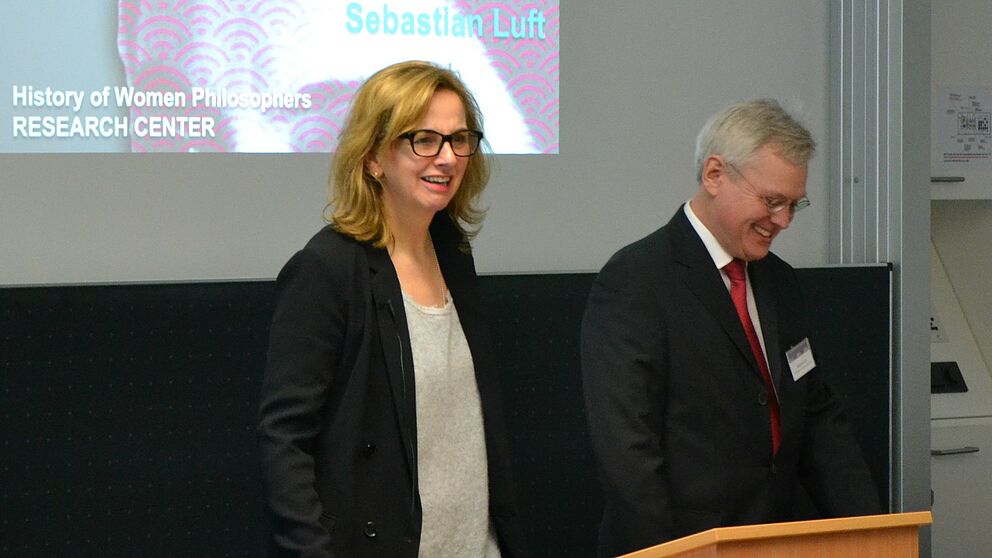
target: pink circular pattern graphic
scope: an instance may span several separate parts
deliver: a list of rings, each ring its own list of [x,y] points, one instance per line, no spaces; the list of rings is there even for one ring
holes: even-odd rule
[[[364,68],[365,75],[322,75],[315,78],[314,64],[335,56],[348,63],[354,52],[320,52],[295,37],[319,37],[338,32],[337,44],[348,44],[346,29],[313,29],[321,15],[333,9],[344,15],[347,3],[324,0],[118,0],[118,50],[126,72],[128,86],[137,91],[178,93],[190,99],[195,88],[230,94],[271,93],[290,96],[310,94],[311,108],[240,109],[220,106],[130,107],[131,117],[210,117],[215,121],[213,138],[131,136],[131,147],[134,152],[243,151],[332,152],[353,95],[363,78],[380,67]],[[527,153],[558,153],[559,117],[559,0],[538,1],[508,0],[503,2],[459,0],[451,2],[451,15],[482,17],[485,29],[494,29],[493,13],[499,13],[499,28],[507,31],[537,9],[544,14],[544,38],[502,38],[486,32],[479,37],[459,40],[480,42],[489,71],[498,76],[529,134]],[[384,3],[370,3],[368,9],[383,9]],[[411,41],[442,41],[434,38],[415,37]]]

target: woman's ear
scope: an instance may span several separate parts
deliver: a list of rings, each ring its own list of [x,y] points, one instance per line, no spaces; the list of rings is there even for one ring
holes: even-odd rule
[[[377,179],[381,179],[383,174],[381,167],[375,159],[366,159],[365,165],[367,172]]]

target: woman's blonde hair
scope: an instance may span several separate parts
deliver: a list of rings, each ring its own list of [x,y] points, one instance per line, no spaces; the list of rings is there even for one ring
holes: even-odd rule
[[[461,99],[465,112],[466,124],[469,129],[482,131],[482,116],[475,99],[458,76],[453,71],[425,61],[406,61],[389,66],[373,74],[357,91],[333,158],[330,185],[330,202],[325,209],[325,218],[340,232],[380,248],[386,247],[392,239],[382,208],[382,183],[366,168],[371,154],[379,158],[404,133],[410,130],[427,112],[434,94],[439,90],[451,90]],[[478,227],[467,228],[481,223],[485,211],[475,206],[489,178],[490,172],[488,157],[481,148],[470,159],[457,192],[447,207],[448,215],[468,240],[478,232]]]

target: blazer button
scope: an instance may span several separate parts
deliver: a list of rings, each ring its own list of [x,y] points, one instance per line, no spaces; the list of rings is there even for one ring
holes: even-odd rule
[[[366,537],[371,539],[376,537],[377,533],[376,526],[374,522],[367,522],[364,527],[363,532]]]
[[[768,394],[763,391],[758,394],[757,401],[759,405],[763,406],[767,405],[768,401]]]
[[[376,450],[376,445],[370,443],[365,446],[364,450],[366,457],[370,457],[375,454]]]

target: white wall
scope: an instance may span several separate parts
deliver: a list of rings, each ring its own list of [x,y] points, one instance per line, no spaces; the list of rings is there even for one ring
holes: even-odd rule
[[[824,148],[827,144],[828,0],[695,0],[574,2],[562,1],[561,76],[561,154],[547,157],[500,157],[486,199],[491,211],[475,248],[481,272],[597,270],[615,250],[662,225],[695,190],[691,161],[695,134],[710,113],[737,99],[774,95],[800,111]],[[147,155],[117,154],[27,155],[0,155],[0,284],[271,277],[320,225],[329,159],[322,155]],[[813,203],[777,241],[776,251],[795,265],[815,265],[827,262],[826,152],[812,163],[808,192]],[[36,18],[58,13],[84,33],[100,33],[95,49],[114,52],[114,2],[63,3],[49,0],[18,11],[4,29],[38,29]],[[119,82],[121,72],[112,58],[104,67],[86,66],[78,48],[44,48],[47,38],[23,31],[18,37],[33,63],[10,67],[16,57],[6,55],[2,70],[30,72],[57,58],[76,57],[94,82]]]
[[[989,241],[992,237],[992,200],[963,200],[959,201],[933,201],[931,214],[933,242],[943,262],[953,289],[984,360],[987,369],[992,370],[992,292],[990,288],[990,274],[992,270],[992,245]]]

